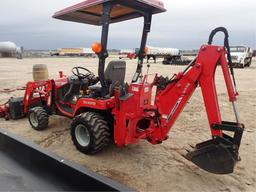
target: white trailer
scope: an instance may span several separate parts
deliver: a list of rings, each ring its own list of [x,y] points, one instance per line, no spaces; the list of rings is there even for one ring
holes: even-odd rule
[[[50,54],[52,56],[66,56],[73,57],[71,56],[82,57],[95,57],[95,53],[93,52],[91,48],[61,48],[57,49],[57,51],[51,51]]]
[[[147,63],[152,58],[156,64],[157,57],[158,58],[164,58],[163,62],[161,63],[166,64],[185,64],[190,62],[188,61],[182,57],[181,52],[179,49],[173,48],[165,48],[157,47],[147,46],[146,50],[147,54],[146,53]]]
[[[163,55],[161,56],[171,55],[175,56],[180,55],[180,50],[175,48],[163,48],[157,47],[147,46],[147,54],[150,55]]]
[[[23,49],[22,47],[18,47],[15,43],[7,41],[8,42],[0,42],[0,56],[5,57],[16,57],[18,59],[22,59]]]

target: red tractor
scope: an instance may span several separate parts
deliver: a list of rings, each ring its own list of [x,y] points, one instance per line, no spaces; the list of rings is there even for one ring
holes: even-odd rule
[[[223,28],[217,28],[211,34],[208,44],[202,46],[198,56],[183,72],[176,74],[171,78],[155,75],[153,81],[149,81],[149,74],[142,75],[143,62],[148,34],[151,28],[152,15],[166,11],[162,2],[158,0],[89,0],[55,13],[54,18],[70,21],[102,26],[101,43],[93,44],[93,49],[99,58],[98,77],[88,69],[81,67],[74,67],[72,76],[68,77],[60,73],[60,79],[28,83],[24,101],[24,111],[28,116],[31,126],[37,130],[47,129],[49,116],[55,114],[72,118],[71,129],[72,140],[79,151],[86,154],[95,154],[104,149],[112,138],[118,147],[122,147],[139,142],[144,139],[153,144],[159,144],[168,139],[168,134],[173,125],[197,87],[201,88],[208,117],[212,138],[205,142],[196,145],[195,150],[188,153],[185,157],[206,171],[218,174],[225,174],[232,173],[235,165],[239,158],[239,148],[244,128],[240,121],[237,109],[235,104],[238,94],[235,88],[235,81],[231,61],[227,30]],[[137,68],[131,83],[125,83],[126,61],[111,61],[105,71],[105,62],[108,55],[107,47],[109,27],[110,23],[114,23],[136,18],[144,17],[144,25],[138,60]],[[215,83],[215,72],[218,64],[221,64],[230,101],[233,105],[237,122],[222,121]],[[213,38],[217,32],[225,32],[225,46],[212,46]],[[224,133],[224,130],[233,133],[232,137]],[[156,87],[156,95],[153,99],[153,87]]]

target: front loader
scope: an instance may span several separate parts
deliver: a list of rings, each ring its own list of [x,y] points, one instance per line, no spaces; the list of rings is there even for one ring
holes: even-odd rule
[[[73,69],[73,76],[69,77],[60,72],[60,79],[41,82],[29,82],[24,99],[24,107],[33,128],[40,131],[47,127],[49,115],[56,114],[72,118],[71,129],[72,140],[79,151],[86,154],[95,154],[104,149],[112,138],[118,147],[122,147],[139,142],[144,139],[155,145],[167,140],[169,132],[180,114],[194,92],[196,88],[201,88],[211,132],[211,139],[195,146],[194,151],[190,151],[185,157],[203,169],[212,173],[221,174],[232,173],[235,165],[239,158],[239,149],[244,126],[240,121],[236,106],[236,102],[238,94],[235,88],[235,80],[231,61],[227,30],[223,28],[218,28],[211,33],[208,44],[202,46],[196,59],[192,61],[184,71],[170,78],[155,74],[153,80],[149,82],[149,74],[142,75],[143,63],[147,38],[151,29],[152,15],[166,11],[162,2],[158,0],[89,0],[55,13],[54,18],[70,21],[102,26],[101,43],[93,43],[93,49],[99,58],[98,77],[86,68],[78,67]],[[133,19],[139,17],[144,18],[144,23],[137,68],[131,83],[125,83],[126,62],[122,61],[111,61],[105,71],[105,65],[108,54],[107,48],[109,27],[112,23]],[[215,83],[215,72],[218,64],[221,65],[230,101],[233,105],[237,122],[222,121]],[[212,45],[213,38],[217,32],[225,32],[225,46],[218,46]],[[226,131],[233,133],[233,137],[228,135]],[[156,93],[153,91],[156,86]]]

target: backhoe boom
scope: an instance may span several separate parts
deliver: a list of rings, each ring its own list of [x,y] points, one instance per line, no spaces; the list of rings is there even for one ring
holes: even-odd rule
[[[238,159],[238,151],[240,144],[244,126],[238,121],[236,123],[230,122],[223,122],[221,115],[215,82],[215,73],[218,64],[221,64],[222,69],[229,97],[229,101],[235,104],[237,94],[234,88],[229,70],[228,63],[226,59],[227,52],[225,47],[219,46],[205,45],[201,47],[198,57],[186,72],[178,74],[169,84],[165,89],[158,87],[156,99],[156,105],[161,118],[159,125],[160,130],[150,139],[152,143],[157,143],[166,139],[169,132],[173,125],[192,95],[196,88],[200,86],[202,93],[207,114],[210,128],[212,135],[212,139],[197,146],[195,151],[189,153],[186,157],[205,170],[215,173],[223,174],[233,172],[234,165]],[[222,132],[224,131],[231,131],[235,133],[233,138]],[[237,111],[235,111],[237,117]]]

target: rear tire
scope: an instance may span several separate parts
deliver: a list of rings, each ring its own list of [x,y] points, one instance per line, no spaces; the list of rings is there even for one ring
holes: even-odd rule
[[[110,140],[110,130],[107,123],[102,116],[96,113],[90,112],[86,112],[88,113],[83,113],[74,118],[71,125],[71,136],[74,144],[79,151],[85,154],[90,155],[95,154],[101,151],[109,144]]]
[[[33,129],[40,131],[44,130],[48,127],[49,121],[49,116],[46,111],[43,107],[35,107],[31,109],[30,110],[28,114],[28,118],[29,122]]]

